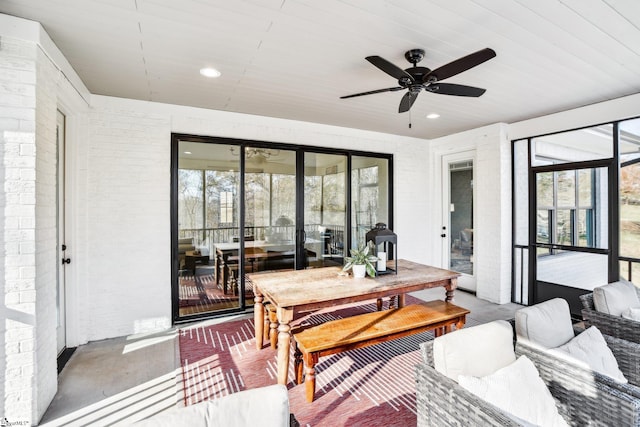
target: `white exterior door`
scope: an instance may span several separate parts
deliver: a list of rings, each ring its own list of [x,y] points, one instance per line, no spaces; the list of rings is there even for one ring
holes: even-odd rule
[[[474,151],[442,156],[442,204],[443,208],[442,217],[442,241],[443,267],[463,274],[458,281],[458,287],[472,292],[476,291],[474,244],[474,198],[475,192],[473,184],[474,178]]]

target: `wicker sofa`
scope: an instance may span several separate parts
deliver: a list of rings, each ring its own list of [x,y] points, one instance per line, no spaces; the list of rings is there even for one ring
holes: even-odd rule
[[[640,322],[598,311],[595,309],[593,292],[580,296],[580,300],[583,306],[582,315],[586,327],[592,326],[596,326],[603,334],[623,339],[637,343],[640,343]],[[640,288],[635,288],[639,299],[640,299]]]
[[[486,402],[462,387],[455,381],[437,371],[434,366],[433,341],[421,344],[423,363],[416,366],[418,427],[433,426],[519,426],[524,425],[492,404]],[[581,384],[574,386],[567,382],[562,371],[541,363],[538,359],[532,359],[543,381],[549,389],[555,401],[560,415],[570,426],[640,426],[640,399],[620,392],[601,382],[593,382],[588,386]]]

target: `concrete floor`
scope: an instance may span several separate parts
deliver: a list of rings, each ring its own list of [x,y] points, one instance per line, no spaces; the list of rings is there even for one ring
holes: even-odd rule
[[[126,425],[176,405],[181,399],[181,388],[177,379],[180,369],[176,330],[172,329],[161,333],[130,336],[89,343],[77,349],[59,376],[58,392],[39,425],[44,426],[85,426]],[[481,323],[499,319],[510,319],[521,306],[516,304],[497,305],[477,298],[471,294],[458,290],[455,296],[455,303],[470,310],[469,318]],[[416,297],[426,300],[443,299],[442,287],[413,293]],[[208,324],[232,320],[253,315],[239,315],[205,322]]]

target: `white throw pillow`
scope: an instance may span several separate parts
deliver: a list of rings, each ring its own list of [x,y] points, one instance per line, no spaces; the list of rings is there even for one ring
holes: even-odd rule
[[[566,343],[574,337],[574,333],[570,313],[569,306],[565,299],[555,298],[550,300],[516,311],[515,316],[515,327],[518,340],[526,340],[546,348],[554,348]]]
[[[564,345],[554,349],[549,350],[549,352],[558,355],[567,354],[572,359],[582,362],[581,365],[592,370],[608,376],[621,383],[626,383],[628,382],[619,368],[615,357],[609,348],[601,333],[595,326],[591,326],[586,330]]]
[[[566,421],[559,415],[554,399],[539,374],[535,366],[524,354],[518,358],[515,362],[503,368],[488,376],[480,378],[461,375],[458,379],[458,383],[464,388],[507,413],[524,421],[535,425],[552,427],[567,426]]]
[[[593,295],[594,306],[597,311],[615,316],[621,316],[623,312],[629,308],[640,308],[640,302],[636,288],[634,284],[625,280],[620,281],[594,288]]]
[[[456,381],[459,375],[472,375],[478,377],[490,374],[501,368],[510,364],[516,360],[513,343],[513,329],[507,321],[495,321],[484,324],[458,330],[435,338],[433,345],[434,367],[438,372]]]
[[[640,321],[640,308],[629,308],[622,313],[622,317],[627,319],[636,321]]]

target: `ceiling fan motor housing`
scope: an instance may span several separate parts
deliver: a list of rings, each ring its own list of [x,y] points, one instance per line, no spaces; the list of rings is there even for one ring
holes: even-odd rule
[[[411,49],[405,53],[405,57],[407,61],[415,65],[423,59],[425,55],[425,51],[422,49]]]

